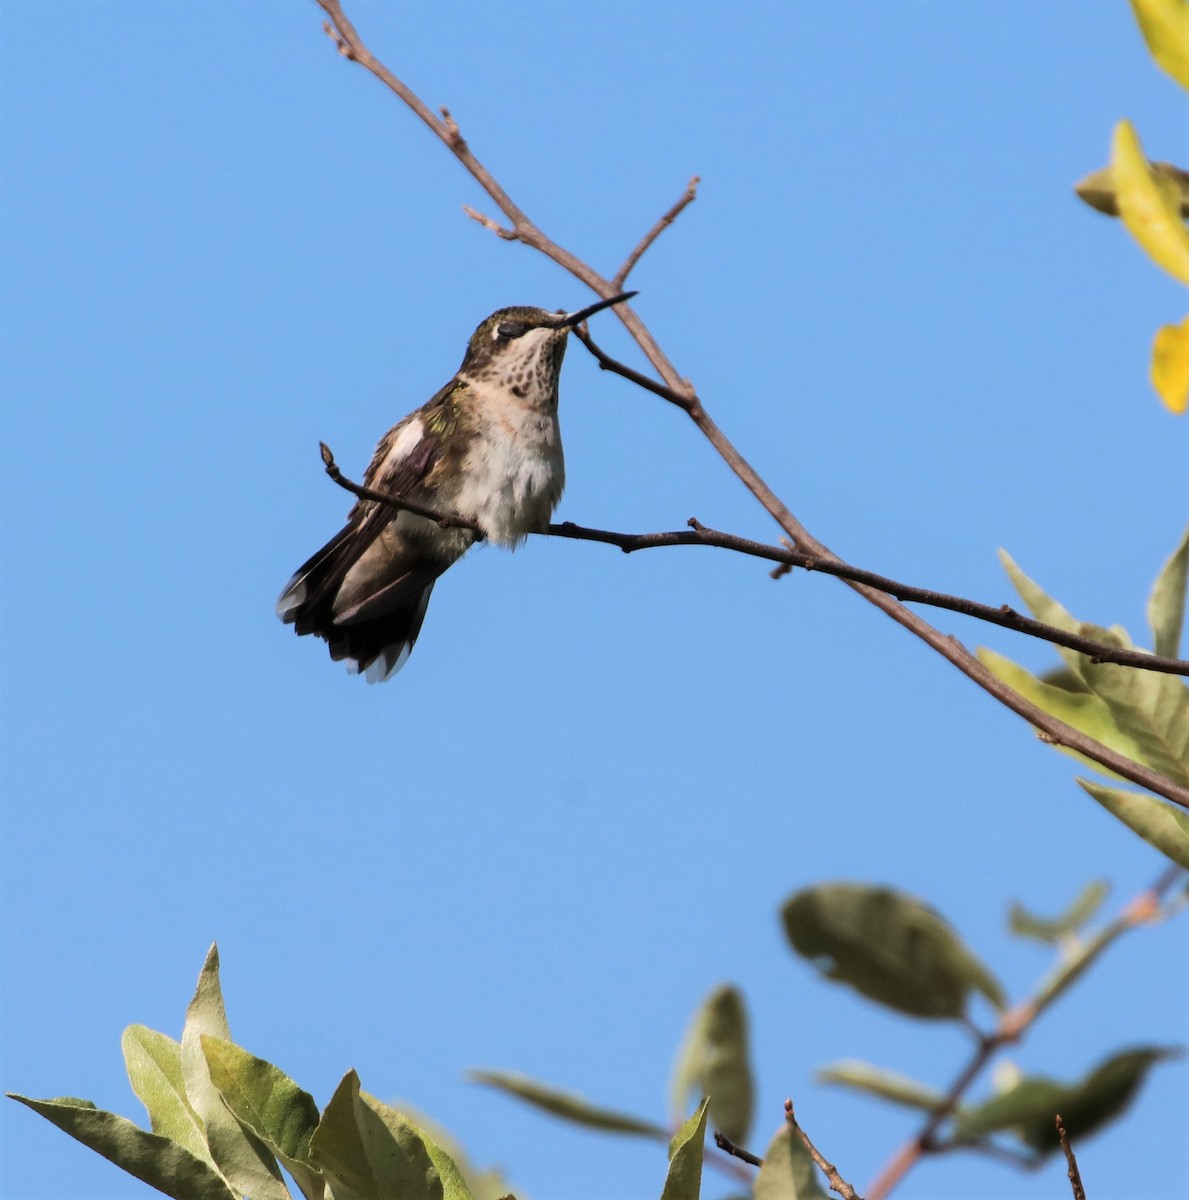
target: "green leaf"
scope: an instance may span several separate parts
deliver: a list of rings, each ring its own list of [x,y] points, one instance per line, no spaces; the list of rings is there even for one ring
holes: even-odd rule
[[[1180,1056],[1180,1049],[1164,1047],[1139,1047],[1120,1052],[1105,1060],[1078,1083],[1073,1085],[1063,1099],[1061,1112],[1070,1139],[1083,1139],[1122,1114],[1139,1090],[1152,1066],[1159,1061]],[[1037,1149],[1056,1149],[1059,1144],[1055,1129],[1037,1130],[1036,1139],[1028,1143]]]
[[[1093,663],[1088,656],[1065,648],[1058,648],[1066,663],[1076,671],[1094,694],[1105,703],[1119,732],[1134,743],[1140,760],[1178,783],[1189,783],[1189,689],[1175,676],[1123,667],[1112,663]],[[1015,586],[1037,619],[1111,645],[1132,648],[1127,632],[1116,626],[1110,630],[1077,620],[1029,579],[1004,551],[1000,556]],[[1078,699],[1071,693],[1066,696],[1066,703]]]
[[[1129,231],[1144,250],[1156,263],[1183,283],[1189,283],[1189,232],[1180,216],[1180,193],[1176,185],[1151,170],[1135,130],[1129,121],[1123,120],[1116,124],[1112,140],[1112,163],[1120,217]]]
[[[1029,577],[1022,571],[1008,552],[1001,548],[998,553],[1002,565],[1021,597],[1037,619],[1068,632],[1080,632],[1080,624],[1062,605],[1047,594]]]
[[[1113,815],[1174,862],[1189,870],[1189,815],[1144,793],[1108,787],[1078,777],[1077,783]]]
[[[1183,86],[1189,90],[1189,5],[1183,0],[1132,0],[1133,11],[1151,53],[1159,65]]]
[[[763,1157],[762,1165],[754,1181],[753,1200],[827,1200],[828,1194],[822,1186],[814,1163],[800,1138],[786,1121],[773,1139]]]
[[[1111,217],[1120,216],[1113,168],[1109,165],[1089,174],[1074,185],[1075,192],[1086,204]],[[1165,162],[1150,162],[1149,166],[1154,174],[1168,181],[1176,188],[1180,203],[1181,217],[1189,217],[1189,173],[1173,164]]]
[[[330,1182],[336,1200],[351,1200],[355,1197],[371,1197],[376,1185],[364,1136],[357,1119],[360,1089],[358,1075],[352,1069],[344,1077],[321,1115],[320,1122],[310,1141],[310,1161]],[[374,1138],[379,1143],[377,1153],[383,1152],[391,1141],[385,1132],[384,1136]]]
[[[887,888],[840,883],[817,886],[794,894],[782,908],[784,929],[794,951],[815,963],[826,977],[845,983],[871,999],[905,1014],[927,1018],[957,1019],[964,1015],[969,992],[979,990],[1000,1010],[1006,1003],[1001,985],[938,913],[913,896]]]
[[[1094,917],[1109,892],[1109,885],[1103,881],[1093,881],[1084,886],[1067,910],[1057,918],[1044,918],[1034,915],[1017,902],[1012,904],[1009,915],[1009,927],[1014,934],[1050,944],[1054,944],[1076,933]]]
[[[829,1065],[816,1071],[815,1077],[819,1082],[844,1086],[896,1103],[927,1112],[937,1111],[945,1102],[945,1094],[901,1074],[860,1061],[848,1060]]]
[[[1061,1115],[1071,1140],[1076,1144],[1120,1115],[1134,1097],[1153,1064],[1178,1052],[1162,1048],[1141,1047],[1121,1052],[1104,1061],[1080,1081],[1067,1085],[1042,1077],[1024,1077],[1015,1087],[981,1104],[961,1109],[956,1118],[954,1139],[964,1142],[976,1141],[994,1132],[1010,1131],[1034,1151],[1045,1156],[1060,1148],[1055,1126],[1055,1115]]]
[[[596,1106],[577,1094],[552,1087],[519,1073],[506,1071],[474,1070],[468,1072],[468,1078],[475,1082],[498,1089],[558,1117],[592,1128],[608,1131],[649,1137],[664,1141],[668,1140],[669,1132],[661,1126],[641,1118]]]
[[[735,987],[721,986],[709,995],[695,1014],[677,1057],[670,1092],[671,1107],[674,1120],[683,1120],[690,1095],[709,1098],[709,1117],[711,1124],[733,1142],[739,1143],[747,1141],[752,1115],[753,1089],[748,1053],[747,1020],[742,996]]]
[[[1046,671],[1037,677],[1042,683],[1068,691],[1078,693],[1088,693],[1089,689],[1079,674],[1068,666],[1061,664]]]
[[[319,1121],[319,1111],[311,1095],[298,1087],[292,1079],[272,1064],[249,1053],[230,1041],[205,1033],[200,1040],[212,1082],[233,1114],[268,1144],[293,1159],[308,1163],[310,1138]]]
[[[1045,683],[1011,660],[983,646],[976,651],[979,661],[999,679],[1039,708],[1113,750],[1137,762],[1143,762],[1143,754],[1134,739],[1122,731],[1106,703],[1088,690],[1081,692]],[[1058,747],[1092,769],[1103,771],[1100,765],[1068,747]]]
[[[961,1107],[956,1115],[953,1138],[956,1142],[967,1143],[980,1140],[991,1133],[1010,1131],[1031,1147],[1033,1139],[1039,1137],[1042,1126],[1054,1127],[1056,1114],[1061,1113],[1066,1090],[1062,1085],[1050,1079],[1025,1076],[1013,1087],[980,1104]]]
[[[1139,748],[1143,761],[1175,782],[1189,785],[1189,690],[1176,676],[1106,664],[1093,664],[1087,659],[1081,671],[1092,691],[1106,703],[1120,730],[1134,741]]]
[[[310,1143],[311,1161],[329,1180],[335,1200],[384,1200],[395,1196],[403,1200],[442,1200],[447,1195],[441,1176],[420,1133],[399,1114],[361,1091],[357,1074],[352,1070],[346,1074],[327,1106]],[[463,1200],[468,1194],[465,1190],[452,1194]]]
[[[448,1152],[422,1132],[421,1136],[426,1149],[441,1181],[444,1200],[472,1200],[472,1194],[463,1172]]]
[[[130,1082],[135,1093],[145,1106],[154,1133],[170,1139],[213,1167],[214,1163],[207,1146],[203,1124],[189,1103],[182,1076],[180,1044],[163,1034],[141,1025],[133,1025],[124,1030],[122,1048]]]
[[[1187,579],[1189,575],[1189,527],[1188,525],[1178,545],[1163,567],[1154,584],[1147,608],[1147,616],[1153,633],[1155,654],[1175,658],[1179,652],[1185,612]]]
[[[11,1098],[31,1108],[80,1142],[152,1187],[177,1200],[241,1200],[209,1163],[169,1138],[144,1131],[122,1116],[99,1110],[91,1102],[68,1098],[37,1100],[10,1093]]]
[[[442,1156],[477,1200],[505,1200],[511,1190],[499,1169],[478,1169],[471,1163],[464,1149],[450,1131],[424,1113],[403,1101],[392,1103],[397,1111],[420,1133],[430,1155],[442,1176],[447,1197],[452,1196],[451,1185],[447,1180],[447,1172],[437,1156]]]
[[[410,1132],[418,1139],[428,1155],[438,1178],[441,1191],[437,1191],[432,1177],[427,1177],[428,1195],[443,1195],[445,1200],[473,1200],[462,1173],[450,1154],[429,1135],[424,1128],[410,1120],[408,1115],[400,1112],[369,1094],[361,1091],[360,1095],[364,1104],[383,1121],[396,1141],[402,1144],[409,1139]]]
[[[282,1179],[276,1160],[261,1140],[249,1129],[243,1126],[226,1106],[211,1079],[201,1043],[202,1035],[209,1035],[230,1041],[219,976],[218,946],[211,945],[187,1010],[181,1045],[181,1063],[187,1095],[193,1108],[205,1125],[207,1141],[212,1159],[237,1193],[255,1200],[290,1200],[290,1194]]]
[[[661,1200],[699,1200],[708,1105],[704,1100],[695,1112],[680,1128],[671,1140],[669,1148],[669,1166]]]
[[[230,1041],[203,1033],[200,1042],[212,1082],[235,1117],[264,1143],[296,1180],[307,1198],[324,1194],[324,1184],[317,1172],[309,1166],[309,1141],[319,1121],[319,1112],[314,1099],[274,1065],[249,1053]]]

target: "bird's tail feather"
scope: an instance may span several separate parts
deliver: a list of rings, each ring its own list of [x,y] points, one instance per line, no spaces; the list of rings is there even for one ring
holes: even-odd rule
[[[293,625],[298,636],[311,634],[326,640],[332,660],[347,661],[350,671],[365,674],[369,682],[381,682],[404,666],[420,631],[435,580],[449,564],[425,561],[382,586],[347,610],[335,613],[333,604],[347,572],[371,541],[358,526],[349,525],[298,569],[283,591],[276,606],[280,620]]]

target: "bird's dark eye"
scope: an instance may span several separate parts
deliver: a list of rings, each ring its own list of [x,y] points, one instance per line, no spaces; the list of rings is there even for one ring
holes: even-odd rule
[[[527,326],[520,322],[512,321],[504,321],[499,324],[496,331],[498,336],[501,340],[511,340],[522,336],[527,330]]]

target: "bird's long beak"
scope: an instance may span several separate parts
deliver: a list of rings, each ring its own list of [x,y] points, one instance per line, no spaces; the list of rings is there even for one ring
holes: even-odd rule
[[[573,328],[581,323],[597,312],[630,299],[639,293],[635,291],[620,294],[608,299],[604,299],[575,312],[560,316],[557,322],[557,328]]]

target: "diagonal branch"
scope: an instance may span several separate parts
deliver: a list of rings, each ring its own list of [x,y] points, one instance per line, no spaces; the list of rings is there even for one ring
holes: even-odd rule
[[[1189,809],[1189,788],[1180,787],[1162,775],[1136,763],[1053,718],[1005,685],[956,639],[941,632],[889,594],[867,584],[846,579],[846,584],[937,652],[991,696],[1044,733],[1050,743],[1076,749],[1096,763]],[[469,148],[456,122],[447,115],[439,119],[416,94],[371,54],[343,12],[340,0],[317,0],[330,19],[324,26],[342,54],[374,74],[416,113],[484,189],[511,224],[510,235],[541,252],[605,299],[617,293],[614,283],[546,236],[524,213]],[[807,530],[710,417],[690,382],[682,377],[638,315],[627,305],[618,305],[615,312],[673,396],[665,396],[681,406],[724,461],[799,549],[825,562],[841,564],[842,560]]]

